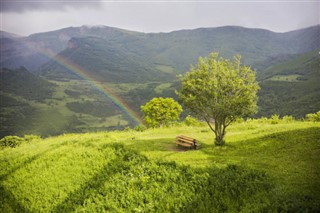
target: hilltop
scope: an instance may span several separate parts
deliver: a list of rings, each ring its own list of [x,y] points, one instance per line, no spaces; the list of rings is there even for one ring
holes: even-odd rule
[[[15,148],[0,148],[0,205],[0,212],[31,212],[36,211],[55,212],[86,211],[95,212],[99,211],[128,212],[144,211],[161,212],[246,212],[251,211],[260,212],[264,211],[281,212],[318,212],[320,208],[320,177],[319,156],[320,128],[319,123],[282,120],[278,124],[265,119],[236,123],[230,126],[226,139],[226,147],[215,147],[213,143],[213,133],[205,126],[188,126],[182,125],[170,128],[150,129],[140,132],[134,130],[77,134],[69,134],[43,139],[33,136],[26,136],[22,145]],[[197,139],[202,147],[198,150],[185,150],[175,146],[174,138],[180,134],[186,134]]]

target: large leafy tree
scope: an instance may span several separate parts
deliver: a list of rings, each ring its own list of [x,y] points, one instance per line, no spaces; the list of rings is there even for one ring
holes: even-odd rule
[[[191,70],[183,76],[181,76],[182,86],[181,90],[177,92],[179,98],[184,104],[187,107],[201,118],[205,120],[211,129],[215,134],[215,145],[224,145],[224,137],[226,132],[226,128],[237,118],[251,115],[257,111],[257,92],[259,88],[255,78],[255,72],[247,66],[241,64],[241,56],[235,56],[233,61],[221,58],[218,57],[218,53],[211,53],[209,56],[204,58],[200,57],[196,66],[191,68]]]
[[[144,115],[144,117],[146,124],[150,127],[159,127],[168,125],[170,122],[175,121],[179,119],[179,116],[182,111],[182,108],[180,104],[175,101],[171,98],[164,98],[160,97],[158,98],[154,98],[143,106],[141,106],[141,109]]]

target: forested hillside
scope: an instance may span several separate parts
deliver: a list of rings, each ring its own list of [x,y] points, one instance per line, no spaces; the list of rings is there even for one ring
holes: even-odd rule
[[[33,102],[42,103],[47,99],[51,99],[54,88],[54,85],[39,77],[34,75],[24,68],[22,68],[13,70],[7,69],[0,69],[0,109],[1,127],[0,138],[6,135],[25,134],[27,129],[31,129],[38,124],[35,120],[40,110],[34,106]]]
[[[99,47],[101,51],[109,48],[106,44],[112,44],[111,47],[116,54],[119,51],[127,50],[133,58],[140,56],[140,60],[147,60],[151,63],[162,66],[168,66],[180,70],[188,69],[190,64],[194,64],[199,56],[205,56],[214,51],[218,51],[224,57],[229,58],[236,54],[241,54],[245,59],[245,63],[252,65],[257,66],[267,59],[273,56],[304,53],[320,47],[319,34],[320,26],[316,26],[286,33],[275,33],[267,30],[228,26],[216,28],[201,28],[193,30],[182,30],[169,33],[151,33],[147,34],[102,26],[84,26],[80,27],[72,27],[50,32],[34,34],[27,37],[21,37],[11,36],[7,33],[1,32],[1,55],[7,56],[1,58],[0,67],[14,68],[24,66],[32,71],[38,69],[44,62],[44,60],[30,60],[38,58],[38,54],[46,58],[48,53],[56,54],[68,48],[69,42],[72,38],[82,38],[85,44],[86,39],[99,39],[100,44],[102,42],[107,43]],[[104,57],[104,52],[96,52],[93,45],[91,49],[96,57],[100,57],[100,60],[109,60],[108,57]],[[51,58],[47,58],[47,63]]]
[[[131,110],[141,118],[140,107],[154,97],[172,97],[177,99],[175,91],[180,89],[180,82],[176,76],[187,72],[196,62],[199,56],[207,56],[210,52],[218,51],[221,57],[232,59],[235,54],[240,54],[244,63],[250,65],[256,72],[261,89],[259,93],[259,110],[255,117],[276,115],[292,115],[301,119],[305,114],[317,112],[320,104],[319,91],[319,71],[320,25],[285,33],[275,33],[267,30],[228,26],[216,28],[201,28],[193,30],[182,30],[169,33],[142,33],[102,26],[92,26],[72,27],[50,32],[34,34],[27,37],[22,37],[1,31],[1,54],[0,67],[3,67],[1,75],[6,76],[1,83],[1,108],[2,118],[2,125],[7,132],[0,135],[34,133],[42,135],[53,135],[65,132],[79,132],[118,129],[137,125],[126,111]],[[32,75],[18,74],[9,70],[19,69],[24,65]],[[10,114],[6,102],[15,104],[17,108],[11,108]],[[19,131],[12,127],[19,123]],[[183,117],[190,113],[184,110]],[[14,116],[23,114],[19,119]]]
[[[270,67],[263,72],[258,73],[257,77],[260,83],[261,89],[259,96],[259,104],[260,108],[258,114],[255,116],[269,116],[273,114],[288,115],[292,115],[299,118],[310,112],[315,112],[320,109],[320,88],[319,84],[320,80],[320,61],[319,48],[306,54],[300,55],[277,65]]]

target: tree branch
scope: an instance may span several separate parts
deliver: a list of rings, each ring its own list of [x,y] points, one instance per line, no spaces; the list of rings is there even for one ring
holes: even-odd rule
[[[211,126],[210,121],[210,120],[205,117],[204,118],[204,119],[212,131],[216,134],[217,134],[214,128]]]

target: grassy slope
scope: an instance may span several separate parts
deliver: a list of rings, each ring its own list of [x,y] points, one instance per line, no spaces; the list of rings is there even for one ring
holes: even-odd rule
[[[304,76],[308,79],[312,73],[317,73],[317,68],[319,65],[319,53],[320,49],[319,48],[309,52],[296,56],[291,59],[287,60],[286,60],[273,66],[271,66],[266,69],[262,72],[259,72],[257,76],[258,80],[268,80],[274,76],[283,75],[300,75]]]
[[[320,61],[319,52],[319,48],[317,50],[301,55],[280,64],[270,67],[264,71],[257,74],[257,76],[261,89],[258,93],[259,99],[258,104],[260,108],[257,117],[265,116],[269,116],[273,114],[288,115],[292,115],[299,118],[303,117],[308,113],[313,112],[311,113],[317,112],[320,106],[320,89],[319,84],[320,78],[319,65]]]
[[[209,132],[207,127],[180,127],[149,130],[142,132],[129,131],[125,132],[107,132],[63,135],[32,142],[13,149],[7,148],[0,150],[0,191],[2,195],[0,199],[0,211],[10,212],[18,209],[25,212],[44,211],[60,212],[73,210],[78,211],[103,211],[97,207],[110,204],[106,210],[125,211],[130,205],[134,205],[133,211],[139,211],[142,205],[144,210],[157,210],[156,206],[150,205],[160,201],[159,207],[172,198],[173,209],[178,201],[192,199],[182,192],[188,187],[184,181],[174,185],[171,193],[165,194],[172,188],[165,188],[165,183],[156,177],[156,181],[150,176],[145,175],[151,165],[160,171],[174,183],[175,178],[181,178],[191,171],[183,169],[173,169],[164,165],[152,163],[159,161],[175,161],[178,166],[189,165],[192,169],[205,168],[224,168],[228,165],[232,164],[267,172],[275,186],[273,195],[289,200],[285,205],[311,205],[316,209],[314,205],[320,201],[320,146],[320,123],[299,122],[283,123],[272,125],[267,122],[251,122],[235,124],[228,128],[227,145],[223,147],[213,147],[213,134]],[[196,151],[184,151],[175,147],[174,138],[179,134],[185,134],[198,139],[202,145],[201,149]],[[149,159],[151,163],[145,165],[140,158],[129,155],[128,159],[138,159],[131,164],[121,163],[114,144],[124,144],[125,149],[136,150]],[[263,195],[259,198],[267,200],[265,205],[277,205]],[[157,193],[148,199],[145,194],[151,193],[155,187]],[[134,188],[131,181],[139,181],[139,188]],[[137,203],[141,196],[148,205]],[[203,178],[200,173],[198,179]],[[166,208],[170,207],[170,201]]]

